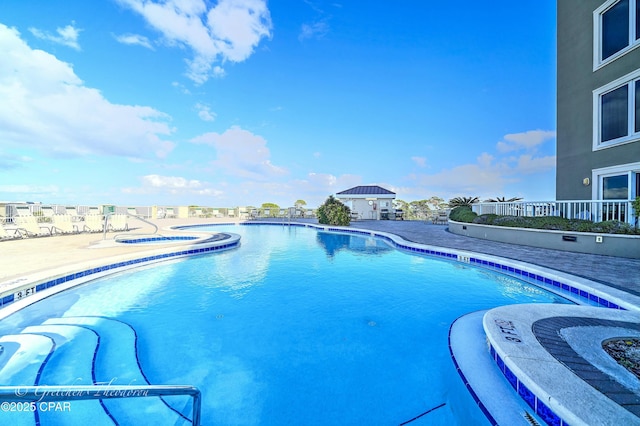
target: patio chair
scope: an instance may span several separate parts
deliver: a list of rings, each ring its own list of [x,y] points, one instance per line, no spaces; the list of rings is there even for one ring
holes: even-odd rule
[[[21,238],[23,237],[23,235],[19,228],[6,228],[5,225],[0,223],[0,240],[7,240]]]
[[[174,208],[170,207],[169,207],[165,209],[165,218],[176,218],[177,215],[176,214]]]
[[[235,209],[228,209],[227,212],[227,216],[230,218],[234,218],[235,216]]]
[[[109,230],[114,231],[129,231],[127,220],[127,215],[119,214],[114,214],[109,216],[108,225]]]
[[[258,213],[257,209],[253,209],[250,211],[249,218],[249,219],[254,220],[258,218]]]
[[[136,208],[134,207],[131,207],[127,208],[127,214],[134,217],[137,217],[142,216],[138,214]]]
[[[89,214],[84,217],[84,223],[83,230],[89,232],[104,232],[104,223],[103,216],[98,214]]]
[[[72,215],[64,214],[57,214],[52,216],[52,229],[54,233],[69,234],[78,233],[79,231],[78,227],[73,221]]]
[[[42,206],[40,210],[41,214],[39,221],[44,222],[51,222],[53,217],[55,213],[53,207],[49,206]]]
[[[435,218],[435,224],[447,224],[448,222],[449,214],[447,211],[443,210],[439,211],[436,217]]]
[[[72,221],[79,221],[81,220],[81,216],[78,214],[77,209],[76,207],[72,206],[68,206],[66,207],[65,208],[65,214],[69,215],[72,219]]]
[[[15,206],[17,216],[32,216],[32,213],[29,207],[30,206]]]
[[[359,220],[360,218],[358,213],[354,211],[351,211],[350,215],[350,219],[353,221]]]
[[[16,216],[14,219],[14,223],[30,237],[35,236],[49,236],[53,235],[52,229],[45,225],[38,223],[35,216]]]

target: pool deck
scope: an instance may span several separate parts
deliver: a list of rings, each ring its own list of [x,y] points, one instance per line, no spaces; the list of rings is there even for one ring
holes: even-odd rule
[[[589,359],[589,354],[602,351],[598,344],[608,337],[619,337],[621,332],[628,336],[635,336],[639,333],[635,324],[640,323],[640,313],[599,308],[562,305],[553,305],[551,309],[543,313],[537,308],[502,310],[499,318],[516,324],[522,341],[519,346],[500,338],[501,328],[493,329],[485,318],[484,333],[478,330],[477,319],[471,326],[457,326],[457,333],[465,338],[454,338],[450,344],[452,353],[463,353],[470,337],[484,341],[486,333],[495,349],[511,370],[520,372],[518,378],[544,395],[563,396],[549,404],[557,414],[585,407],[603,407],[601,416],[589,410],[588,420],[568,414],[562,418],[570,424],[610,424],[611,417],[631,419],[633,424],[640,424],[640,382],[623,369],[608,372],[609,382],[603,387],[598,387],[576,372],[585,369],[570,363],[598,365],[598,360]],[[394,234],[412,242],[453,249],[468,251],[520,261],[585,278],[626,293],[633,299],[640,297],[640,260],[551,250],[489,241],[449,233],[446,225],[436,225],[418,221],[365,221],[352,222],[351,227]],[[103,239],[103,234],[82,234],[29,238],[0,242],[0,284],[10,282],[20,277],[42,273],[57,268],[73,268],[85,263],[105,261],[109,258],[135,257],[152,248],[148,245],[107,244]],[[159,227],[159,234],[167,236],[185,233],[169,229],[173,226],[212,223],[234,223],[228,219],[194,218],[190,219],[165,219],[151,220]],[[470,367],[460,367],[469,377],[469,381],[479,392],[486,380],[482,376],[475,380],[470,370],[476,370],[472,354]],[[154,229],[145,223],[129,219],[130,234],[150,234]],[[554,377],[541,377],[539,365],[553,365]],[[558,348],[560,342],[552,340],[557,335],[562,335],[571,344]],[[534,324],[540,324],[542,320],[546,321],[547,329],[536,332]],[[621,326],[619,314],[624,315],[627,326]],[[115,233],[107,233],[107,239],[113,239]],[[580,329],[579,337],[570,331]],[[314,219],[299,222],[316,223]],[[576,362],[574,353],[581,354]],[[573,356],[571,363],[564,358]],[[579,317],[582,321],[566,319]],[[598,371],[602,371],[602,367],[593,367]],[[611,386],[612,381],[621,386]],[[536,388],[539,383],[544,389]]]

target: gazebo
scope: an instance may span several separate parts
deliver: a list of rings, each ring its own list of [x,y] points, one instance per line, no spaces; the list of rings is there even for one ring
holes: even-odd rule
[[[357,186],[337,193],[336,198],[349,207],[352,213],[352,218],[357,219],[369,219],[373,220],[388,219],[390,214],[393,213],[393,200],[397,197],[395,193],[379,186],[375,185],[370,185],[366,186]]]

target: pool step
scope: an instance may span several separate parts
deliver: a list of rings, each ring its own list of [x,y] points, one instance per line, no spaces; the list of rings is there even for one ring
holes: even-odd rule
[[[93,367],[95,355],[100,343],[100,338],[93,330],[81,326],[68,324],[62,325],[50,324],[46,321],[44,324],[25,328],[22,333],[38,334],[52,339],[55,343],[55,349],[44,365],[38,380],[33,384],[41,386],[54,385],[60,386],[71,385],[90,385],[94,384],[93,373]],[[72,401],[67,405],[51,406],[52,409],[39,410],[38,415],[41,425],[61,425],[73,422],[80,424],[105,425],[111,426],[115,424],[99,400],[89,400],[87,401]]]
[[[48,319],[44,324],[57,325],[80,325],[94,331],[100,338],[100,344],[95,357],[94,372],[95,383],[117,386],[122,385],[145,385],[150,384],[141,369],[137,356],[137,337],[135,331],[129,324],[116,320],[102,317],[83,316]],[[102,401],[104,405],[115,419],[121,424],[191,424],[187,419],[191,414],[191,398],[186,397],[171,397],[171,406],[159,397],[106,399]],[[177,411],[183,411],[185,415],[180,415]]]
[[[4,350],[0,354],[0,384],[22,384],[33,385],[37,380],[41,369],[48,356],[55,348],[54,340],[46,336],[35,334],[18,334],[0,336],[0,344]],[[0,424],[18,426],[35,425],[35,414],[31,412],[4,411],[0,412]]]

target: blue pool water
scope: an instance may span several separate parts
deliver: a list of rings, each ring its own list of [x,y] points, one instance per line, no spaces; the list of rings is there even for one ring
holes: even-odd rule
[[[515,303],[567,303],[564,299],[516,279],[459,263],[401,252],[372,237],[322,232],[298,226],[211,226],[210,231],[239,233],[243,245],[237,250],[189,258],[107,277],[47,298],[0,321],[0,334],[5,351],[0,357],[0,383],[18,385],[31,378],[27,371],[7,372],[7,358],[12,355],[12,336],[43,334],[57,346],[40,371],[37,384],[89,384],[93,381],[110,381],[116,384],[190,384],[203,390],[203,424],[228,425],[275,425],[290,424],[323,425],[398,425],[432,409],[430,413],[409,424],[485,424],[484,418],[465,390],[448,354],[447,337],[450,324],[464,313]],[[158,407],[142,402],[125,407],[112,403],[105,408],[123,424],[133,424],[135,414],[149,421]],[[191,417],[186,399],[167,399],[173,410],[153,424],[184,424],[177,411]],[[91,416],[92,425],[108,424],[108,417]]]

